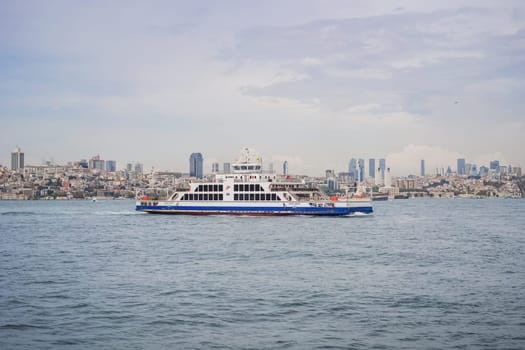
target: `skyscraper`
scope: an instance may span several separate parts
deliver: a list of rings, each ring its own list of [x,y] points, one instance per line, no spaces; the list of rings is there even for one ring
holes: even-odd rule
[[[490,161],[490,168],[491,170],[495,170],[497,171],[500,165],[500,164],[499,160],[492,160],[494,161]]]
[[[383,184],[384,184],[385,180],[386,162],[386,160],[382,158],[383,159],[379,159],[379,165],[378,169],[380,172],[380,178]]]
[[[458,158],[457,161],[457,175],[465,175],[465,164],[466,166],[465,159],[463,158]]]
[[[225,174],[229,174],[231,170],[230,167],[231,167],[229,162],[225,162],[227,163],[223,163],[223,171]]]
[[[288,162],[285,160],[283,163],[283,175],[286,175],[284,176],[288,175]]]
[[[134,165],[134,172],[137,174],[142,174],[143,172],[143,164],[142,164],[138,162],[137,161]]]
[[[212,162],[212,173],[219,173],[219,164],[218,162],[214,162],[213,164]]]
[[[357,160],[354,158],[352,158],[349,162],[349,166],[348,170],[354,181],[357,180],[358,176],[357,165]]]
[[[374,178],[375,176],[375,159],[369,159],[369,177]]]
[[[190,176],[195,177],[199,179],[203,179],[203,157],[201,153],[192,153],[189,160],[190,164]]]
[[[116,161],[112,160],[107,160],[105,165],[106,167],[106,171],[111,172],[115,172],[116,170]]]
[[[11,154],[11,168],[12,170],[16,170],[23,169],[24,167],[24,153],[20,151],[22,150],[18,146]]]
[[[358,162],[359,177],[359,181],[364,181],[365,177],[365,163],[364,159],[359,159]]]
[[[420,167],[420,176],[424,177],[425,175],[425,160],[421,160]]]

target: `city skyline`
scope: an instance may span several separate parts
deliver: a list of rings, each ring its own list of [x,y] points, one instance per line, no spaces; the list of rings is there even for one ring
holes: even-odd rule
[[[145,169],[186,169],[188,155],[198,148],[205,156],[205,169],[211,169],[211,162],[230,162],[244,145],[255,148],[267,163],[281,164],[286,159],[294,173],[323,174],[325,169],[345,169],[349,157],[386,159],[393,175],[418,174],[420,160],[425,158],[427,170],[454,165],[459,157],[479,166],[497,158],[503,164],[525,166],[525,121],[521,113],[525,108],[525,73],[523,69],[525,21],[525,5],[522,1],[399,1],[394,5],[390,2],[305,1],[226,3],[203,1],[188,3],[136,3],[106,2],[72,3],[58,0],[51,3],[4,1],[0,5],[0,151],[0,164],[10,165],[10,152],[17,144],[25,151],[25,164],[39,164],[52,158],[59,164],[100,153],[122,165],[132,160],[142,162]]]
[[[387,164],[388,160],[384,158],[372,158],[364,159],[351,158],[346,167],[344,166],[335,168],[329,171],[346,172],[358,179],[378,178],[384,181],[384,171],[391,170],[391,166]],[[71,160],[61,163],[47,161],[43,161],[39,164],[33,163],[26,163],[26,166],[57,165],[64,166],[68,164],[77,163],[81,167],[107,171],[130,170],[130,167],[140,167],[141,170],[136,172],[143,173],[144,165],[139,161],[123,162],[101,159],[101,155],[95,155],[90,157],[77,159]],[[198,174],[199,178],[205,175],[216,173],[220,173],[219,167],[219,163],[216,159],[208,160],[201,152],[194,152],[189,155],[190,165],[189,170],[172,168],[164,169],[152,167],[151,171],[173,171],[193,175]],[[516,163],[506,163],[496,159],[491,160],[485,163],[478,164],[464,158],[455,159],[456,167],[447,163],[446,167],[448,171],[462,175],[474,173],[478,173],[481,168],[496,170],[501,166],[506,167],[514,167],[521,168],[521,165]],[[400,174],[393,172],[390,175],[399,177],[413,175],[445,175],[445,166],[434,166],[432,171],[426,170],[426,159],[419,159],[419,172]],[[4,166],[9,168],[18,167],[20,156],[22,160],[21,164],[24,165],[25,152],[17,146],[11,154],[11,160],[9,164],[5,164],[0,163],[0,166]],[[274,162],[263,162],[263,169],[273,172]],[[282,174],[288,174],[288,161],[284,160],[282,163]],[[292,172],[293,175],[297,175],[320,176],[322,174],[312,174],[296,172]],[[223,171],[230,169],[230,162],[223,162]],[[378,162],[378,166],[374,168],[374,173],[371,177],[371,166],[376,164],[376,159]],[[365,164],[366,159],[368,161],[369,167],[367,171]],[[207,166],[212,170],[209,171],[205,170]],[[15,153],[20,155],[15,157]],[[117,164],[122,164],[118,168]]]

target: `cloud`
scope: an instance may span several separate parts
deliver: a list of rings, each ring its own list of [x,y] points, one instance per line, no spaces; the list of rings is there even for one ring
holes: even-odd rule
[[[51,154],[63,162],[106,151],[114,158],[143,160],[147,168],[186,169],[188,154],[198,149],[208,158],[228,162],[244,144],[261,149],[267,159],[273,154],[285,154],[305,160],[290,166],[300,172],[321,172],[326,168],[345,168],[348,157],[378,157],[415,150],[406,145],[427,145],[438,166],[449,161],[455,152],[473,156],[501,151],[501,158],[525,164],[522,139],[524,100],[525,8],[522,2],[436,1],[403,1],[395,6],[388,2],[311,1],[234,4],[156,2],[152,5],[92,2],[73,5],[60,1],[47,4],[10,2],[0,3],[0,136],[2,147],[9,150],[18,145],[42,158]],[[63,136],[79,134],[79,130],[91,136],[89,140]],[[153,143],[139,143],[134,140],[146,136],[155,138]],[[8,152],[3,152],[0,161],[8,163]],[[400,168],[413,169],[399,160]],[[57,135],[52,140],[41,135]],[[11,130],[25,130],[22,135]]]

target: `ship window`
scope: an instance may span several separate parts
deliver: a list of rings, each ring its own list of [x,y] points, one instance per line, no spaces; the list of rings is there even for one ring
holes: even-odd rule
[[[247,170],[247,166],[241,166],[241,170]]]
[[[233,166],[234,170],[240,170],[240,167],[236,165],[237,166]]]
[[[202,200],[203,196],[202,194],[198,194],[198,196],[197,194],[198,200]]]
[[[223,194],[219,194],[219,200],[222,201],[223,199]]]
[[[213,191],[216,192],[218,191],[218,185],[213,185]]]
[[[256,170],[260,170],[261,168],[262,167],[258,165],[257,167],[256,165]]]
[[[207,194],[203,194],[203,200],[208,200],[209,199],[209,195],[206,193]]]
[[[248,170],[254,170],[254,167],[250,165],[249,167],[248,165]]]
[[[251,184],[248,186],[250,186],[249,190],[253,192],[254,190],[255,192],[255,185]]]
[[[238,199],[238,195],[236,192],[234,195],[234,200],[236,200],[236,201],[240,199]]]
[[[239,191],[239,186],[240,185],[236,184],[234,186],[234,191]]]
[[[204,192],[208,192],[210,189],[209,190],[209,185],[204,185]]]
[[[245,184],[244,187],[244,191],[249,191],[249,184]]]
[[[223,185],[221,184],[219,185],[218,186],[218,191],[221,192],[223,191]]]
[[[271,200],[275,200],[273,201],[277,200],[277,195],[275,194],[270,195],[272,196]]]
[[[247,194],[243,194],[243,200],[249,200],[249,195]]]
[[[255,200],[258,200],[256,201],[260,200],[260,196],[257,192],[255,195]]]
[[[267,201],[271,200],[271,194],[267,193],[266,195],[265,193],[266,199]]]
[[[256,198],[254,198],[254,194],[252,193],[248,196],[250,196],[250,200],[252,201]]]
[[[213,200],[216,201],[218,200],[218,194],[213,194]]]

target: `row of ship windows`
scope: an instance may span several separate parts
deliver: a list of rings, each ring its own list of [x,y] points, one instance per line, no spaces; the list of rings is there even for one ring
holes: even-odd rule
[[[255,193],[246,194],[248,193],[242,194],[234,194],[234,200],[238,200],[243,201],[241,200],[260,201],[258,200],[265,201],[273,201],[280,200],[280,198],[275,193],[271,194],[267,194],[263,193],[259,194],[260,193]]]
[[[247,194],[249,193],[241,194],[243,193],[237,194],[237,192],[234,196],[234,200],[244,201],[273,201],[280,200],[280,197],[274,193],[270,194],[260,193],[262,194],[257,193],[253,193]],[[182,196],[180,201],[223,201],[223,194],[198,194],[190,193]]]
[[[253,192],[264,191],[264,189],[258,184],[235,184],[234,187],[234,191],[242,191],[249,192],[247,191]]]
[[[223,185],[221,184],[208,184],[204,185],[199,185],[195,190],[195,192],[222,192],[223,190]]]
[[[215,201],[222,201],[223,199],[223,194],[197,194],[189,193],[191,194],[186,194],[180,199],[183,201],[206,201],[210,200]]]

